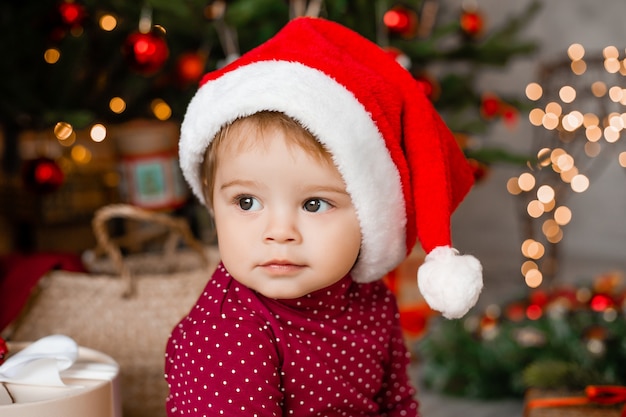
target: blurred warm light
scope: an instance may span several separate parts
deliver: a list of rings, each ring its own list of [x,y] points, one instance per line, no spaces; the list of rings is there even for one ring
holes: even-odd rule
[[[538,269],[538,266],[534,261],[528,260],[522,264],[521,269],[522,275],[524,275],[524,276],[532,269]]]
[[[519,176],[518,181],[519,188],[524,191],[529,191],[534,188],[536,180],[535,179],[533,175],[529,173],[524,173]]]
[[[593,113],[585,113],[583,116],[583,124],[585,127],[598,126],[600,122],[598,116]]]
[[[563,237],[563,233],[562,229],[559,229],[557,233],[553,235],[549,236],[546,237],[547,241],[553,244],[559,243],[562,239]]]
[[[565,150],[561,148],[555,148],[555,149],[551,151],[550,158],[550,159],[553,164],[557,164],[558,160],[562,155],[566,155],[567,154]]]
[[[622,119],[622,115],[618,113],[613,113],[608,116],[609,120],[609,125],[615,129],[619,131],[623,129],[624,129],[624,120]]]
[[[622,88],[617,86],[613,86],[608,90],[609,98],[614,102],[619,103],[622,99],[624,94]]]
[[[571,221],[572,215],[571,211],[568,207],[564,206],[560,206],[555,210],[554,215],[554,219],[557,224],[563,226],[567,224]]]
[[[110,171],[103,175],[103,181],[105,185],[111,188],[118,187],[121,181],[120,175],[118,172],[114,171]]]
[[[91,139],[95,142],[101,142],[106,138],[107,130],[105,126],[101,124],[96,124],[94,125],[93,125],[90,131],[90,135]]]
[[[529,113],[529,120],[532,125],[536,126],[540,126],[543,124],[543,120],[545,113],[542,109],[538,108],[533,108]]]
[[[543,94],[543,90],[541,86],[537,83],[533,82],[534,83],[530,83],[526,86],[525,93],[528,99],[535,101],[539,100],[542,96]]]
[[[528,203],[527,207],[527,211],[528,215],[534,218],[538,218],[542,216],[544,213],[544,207],[542,203],[538,200],[533,200]]]
[[[537,197],[540,202],[546,204],[550,202],[554,199],[555,195],[555,191],[554,190],[551,186],[547,185],[543,185],[538,188],[537,193]]]
[[[562,171],[568,171],[574,167],[574,160],[572,156],[568,154],[565,153],[557,157],[556,164],[561,172]]]
[[[546,105],[545,112],[548,113],[552,114],[558,117],[562,114],[562,107],[559,103],[555,102],[551,102]]]
[[[164,101],[160,99],[156,99],[151,102],[151,107],[152,111],[156,118],[163,121],[168,119],[171,117],[172,113],[170,106]]]
[[[62,140],[59,140],[59,142],[62,146],[67,147],[71,147],[76,141],[76,133],[74,132],[72,132],[70,136],[66,139]]]
[[[543,278],[542,273],[537,269],[531,269],[526,273],[525,278],[525,282],[528,287],[532,288],[536,288],[540,286],[542,282]]]
[[[545,249],[544,245],[539,242],[535,241],[534,241],[528,245],[527,252],[527,257],[535,260],[539,259],[543,257],[545,253]]]
[[[612,126],[607,126],[604,130],[603,135],[604,133],[604,137],[607,142],[612,143],[616,142],[620,137],[619,131],[614,127]]]
[[[508,192],[513,195],[517,195],[521,193],[522,191],[518,183],[518,178],[516,177],[511,177],[507,182],[506,187]]]
[[[106,31],[111,31],[115,29],[117,25],[117,20],[113,15],[109,14],[104,14],[106,15],[101,16],[99,20],[99,24],[100,28]]]
[[[559,118],[556,114],[552,113],[546,113],[543,118],[542,123],[544,128],[548,130],[553,130],[557,128],[559,124]]]
[[[560,175],[562,181],[566,183],[571,183],[571,182],[575,176],[579,174],[578,170],[575,166],[570,169],[566,171],[561,172]]]
[[[595,142],[587,142],[584,147],[585,154],[589,157],[592,158],[598,156],[601,151],[601,147],[599,143]]]
[[[547,166],[551,164],[550,157],[551,149],[547,148],[543,148],[537,153],[537,157],[539,161],[540,166],[546,167]]]
[[[73,132],[73,128],[72,125],[66,122],[59,122],[55,125],[54,129],[54,133],[58,140],[65,140],[69,138]]]
[[[626,152],[621,152],[618,158],[620,166],[625,167],[626,169]]]
[[[527,239],[522,243],[521,248],[521,250],[522,254],[526,257],[530,257],[528,256],[529,250],[529,246],[534,243],[535,243],[535,240],[531,239]]]
[[[597,81],[592,84],[591,89],[593,95],[598,98],[604,96],[607,92],[607,87],[605,83],[601,81]]]
[[[550,237],[555,236],[559,233],[560,229],[560,227],[555,220],[551,219],[547,219],[543,224],[542,227],[542,231],[546,237]]]
[[[556,202],[554,199],[546,203],[542,203],[545,212],[549,212],[553,210],[556,204]]]
[[[587,190],[589,186],[589,180],[586,176],[582,174],[578,174],[573,178],[571,182],[571,186],[572,190],[576,192],[581,193]]]
[[[85,147],[81,145],[77,145],[72,148],[71,152],[71,156],[74,161],[79,164],[86,164],[91,161],[92,155],[90,151]]]
[[[577,111],[572,111],[563,117],[562,123],[565,130],[569,131],[573,131],[579,128],[583,124],[584,118],[581,112]]]
[[[605,59],[614,58],[618,58],[619,56],[619,52],[617,48],[617,47],[610,45],[612,46],[606,46],[603,50],[603,56]]]
[[[122,98],[118,97],[113,97],[109,102],[109,107],[111,111],[117,114],[120,114],[124,112],[126,108],[126,103]]]
[[[617,58],[609,58],[605,59],[604,64],[605,70],[609,73],[613,74],[619,72],[620,70],[621,63],[620,62]]]
[[[570,103],[574,101],[576,97],[576,91],[573,87],[569,86],[563,86],[559,91],[559,96],[562,102],[566,103]]]
[[[585,73],[587,69],[587,65],[585,61],[581,60],[576,60],[578,61],[572,61],[570,67],[572,71],[575,75],[581,75]]]
[[[573,61],[581,60],[584,56],[585,52],[584,47],[580,44],[577,43],[570,45],[567,50],[567,53],[570,59]]]
[[[60,58],[61,55],[59,50],[55,48],[48,48],[44,53],[44,58],[45,62],[49,64],[53,64],[57,63]]]
[[[587,138],[590,142],[596,142],[602,138],[602,130],[599,126],[595,125],[594,126],[590,126],[586,128],[585,134]]]

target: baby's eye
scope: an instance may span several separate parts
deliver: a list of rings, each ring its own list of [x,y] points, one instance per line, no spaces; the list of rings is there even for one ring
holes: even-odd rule
[[[237,198],[237,202],[240,208],[245,211],[255,211],[259,210],[263,207],[262,206],[259,201],[255,198],[250,196],[242,196]]]
[[[333,206],[324,200],[317,198],[306,200],[303,206],[304,210],[312,213],[328,211]]]

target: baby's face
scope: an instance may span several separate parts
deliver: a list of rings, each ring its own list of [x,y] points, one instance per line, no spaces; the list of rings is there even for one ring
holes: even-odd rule
[[[237,146],[238,137],[229,137],[218,150],[213,195],[213,210],[221,258],[227,269],[236,280],[270,298],[293,299],[326,287],[338,281],[348,273],[356,261],[361,243],[361,233],[357,215],[340,173],[331,163],[325,163],[307,153],[298,146],[289,145],[282,130],[272,129],[265,132],[261,145]]]

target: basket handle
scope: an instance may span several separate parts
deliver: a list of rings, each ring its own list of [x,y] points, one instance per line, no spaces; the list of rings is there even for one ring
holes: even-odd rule
[[[126,283],[123,297],[127,298],[132,296],[135,291],[134,281],[129,267],[124,261],[119,244],[110,237],[106,223],[113,218],[124,218],[155,223],[165,226],[169,229],[170,233],[164,245],[165,256],[173,256],[178,242],[181,237],[188,246],[200,255],[204,266],[209,266],[209,260],[202,245],[193,235],[186,220],[182,218],[177,218],[164,213],[155,212],[127,204],[109,204],[96,211],[92,220],[92,226],[97,242],[96,252],[103,251],[109,256],[121,278]]]

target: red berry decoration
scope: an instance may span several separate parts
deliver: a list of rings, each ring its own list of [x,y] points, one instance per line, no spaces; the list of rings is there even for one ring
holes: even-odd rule
[[[475,38],[479,37],[482,33],[484,29],[484,20],[481,14],[474,10],[472,11],[465,11],[461,14],[460,21],[461,30],[462,30],[464,34],[470,38]]]
[[[8,347],[4,339],[2,338],[0,338],[0,365],[5,361],[8,355],[9,351]]]
[[[411,37],[416,35],[418,24],[418,17],[415,11],[403,6],[399,5],[387,11],[383,17],[383,22],[390,32],[398,34],[404,37]]]
[[[169,56],[169,49],[161,31],[153,31],[147,33],[143,33],[138,31],[130,34],[125,43],[124,49],[128,62],[132,69],[144,75],[150,75],[161,69]]]
[[[25,162],[22,171],[22,177],[26,187],[38,194],[44,194],[53,192],[60,188],[64,180],[64,173],[57,163],[52,159],[45,157],[41,157],[36,159]]]

